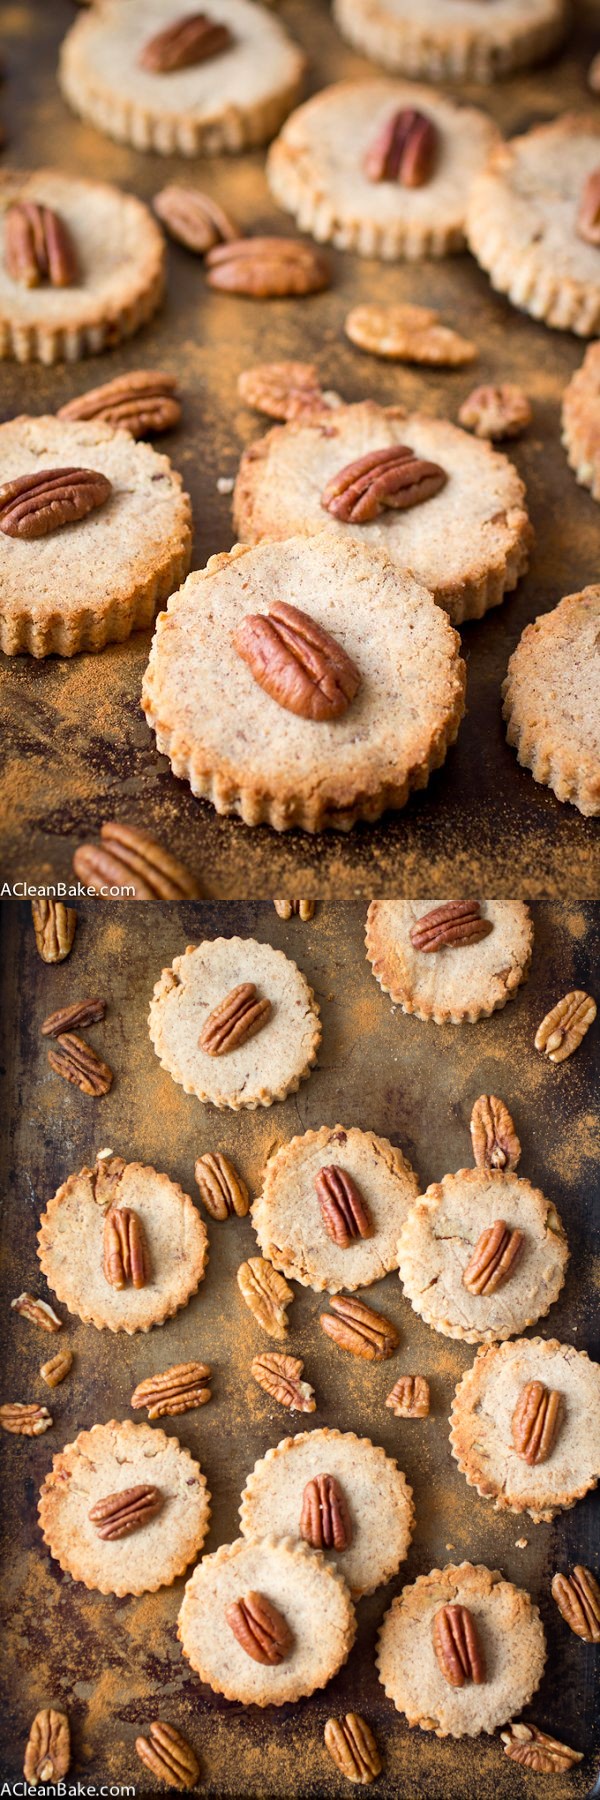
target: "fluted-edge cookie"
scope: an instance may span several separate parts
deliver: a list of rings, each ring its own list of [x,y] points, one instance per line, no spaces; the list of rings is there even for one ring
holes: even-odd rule
[[[600,1365],[572,1346],[535,1337],[480,1348],[472,1366],[458,1383],[452,1408],[450,1440],[453,1454],[467,1482],[485,1499],[492,1499],[496,1511],[528,1512],[535,1522],[550,1521],[558,1510],[568,1509],[596,1485],[600,1476]],[[526,1385],[539,1382],[546,1391],[560,1395],[558,1427],[552,1449],[543,1461],[529,1463],[516,1447],[513,1435],[513,1415]]]
[[[506,294],[512,303],[553,328],[569,330],[581,336],[593,336],[600,329],[600,281],[597,242],[586,241],[577,228],[586,181],[597,170],[600,159],[600,119],[594,114],[567,114],[511,140],[494,150],[487,168],[476,176],[470,193],[467,216],[467,238],[473,254],[489,275],[493,287]]]
[[[539,1685],[546,1660],[545,1636],[539,1612],[526,1591],[503,1579],[499,1571],[465,1562],[423,1575],[397,1595],[384,1618],[380,1632],[376,1657],[380,1681],[398,1711],[404,1713],[410,1726],[434,1732],[437,1737],[464,1737],[492,1731],[525,1708]],[[434,1651],[433,1632],[435,1617],[443,1606],[466,1606],[474,1625],[485,1672],[483,1682],[465,1681],[461,1687],[449,1684]]]
[[[445,0],[334,0],[334,17],[342,35],[359,50],[388,69],[416,78],[489,82],[541,60],[563,39],[568,19],[567,0],[495,0],[495,5],[482,7],[480,0],[465,0],[449,9]]]
[[[564,393],[562,407],[562,440],[567,452],[570,467],[574,470],[579,483],[589,488],[594,499],[600,502],[600,342],[588,346],[582,363],[573,376]]]
[[[394,1576],[407,1554],[414,1527],[412,1491],[395,1460],[368,1438],[324,1427],[285,1438],[258,1460],[248,1476],[241,1500],[240,1515],[242,1534],[249,1538],[263,1537],[271,1531],[299,1540],[303,1494],[307,1483],[320,1475],[332,1475],[339,1484],[349,1512],[352,1531],[351,1543],[343,1550],[326,1552],[346,1581],[354,1599],[371,1592]]]
[[[408,901],[372,901],[367,912],[366,939],[367,956],[379,985],[403,1011],[436,1024],[474,1022],[505,1006],[528,975],[533,945],[533,925],[527,904],[517,901],[479,901],[480,915],[493,928],[480,941],[446,945],[439,950],[427,952],[414,947],[410,935],[425,914],[448,903],[432,899]]]
[[[252,1206],[252,1219],[262,1253],[281,1272],[318,1292],[352,1291],[370,1285],[398,1264],[398,1234],[418,1191],[418,1179],[400,1150],[376,1134],[338,1125],[307,1132],[285,1144],[267,1161],[261,1193]],[[355,1236],[344,1248],[327,1232],[314,1181],[321,1171],[333,1167],[352,1179],[367,1214],[368,1236]]]
[[[556,607],[527,626],[511,658],[502,691],[508,743],[516,749],[519,762],[530,769],[536,781],[551,788],[559,801],[572,803],[584,816],[593,817],[600,813],[600,584],[563,598]]]
[[[546,1314],[563,1286],[569,1252],[563,1226],[554,1206],[531,1182],[511,1171],[472,1168],[445,1175],[440,1183],[433,1183],[412,1206],[401,1232],[398,1250],[400,1280],[414,1310],[440,1334],[469,1342],[491,1342],[517,1335]],[[472,1293],[462,1280],[483,1232],[502,1219],[509,1232],[523,1233],[522,1250],[504,1281],[491,1293]]]

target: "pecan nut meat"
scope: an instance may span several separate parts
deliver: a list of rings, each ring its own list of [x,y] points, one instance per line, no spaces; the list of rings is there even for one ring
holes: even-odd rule
[[[277,1666],[285,1660],[292,1646],[292,1633],[285,1618],[265,1595],[252,1591],[243,1597],[227,1606],[225,1610],[225,1617],[239,1644],[254,1661],[270,1666]]]
[[[486,1681],[485,1665],[474,1617],[468,1608],[461,1604],[450,1603],[440,1608],[435,1616],[433,1626],[433,1643],[437,1662],[445,1679],[453,1688],[459,1688],[470,1682],[479,1685]]]
[[[214,1057],[230,1053],[243,1045],[266,1025],[271,1015],[272,1007],[269,998],[259,998],[255,983],[247,982],[238,985],[227,994],[208,1015],[198,1039],[198,1046],[209,1055]]]
[[[78,274],[76,253],[69,229],[61,215],[49,207],[26,201],[17,201],[8,207],[5,217],[4,256],[7,272],[12,280],[31,289],[45,282],[54,287],[63,288],[75,284]]]
[[[59,467],[27,474],[0,487],[0,530],[6,535],[28,541],[39,539],[82,519],[104,504],[112,492],[112,483],[105,475],[97,471],[84,468]]]
[[[74,873],[89,886],[115,885],[128,887],[129,897],[139,900],[200,898],[200,888],[187,869],[150,835],[136,826],[111,820],[101,826],[99,846],[88,842],[78,847],[73,858]]]
[[[524,1233],[517,1229],[511,1231],[504,1220],[497,1220],[481,1233],[462,1276],[462,1284],[471,1295],[487,1297],[493,1294],[511,1275],[522,1252],[524,1241]]]
[[[326,1233],[339,1248],[348,1248],[353,1241],[369,1238],[373,1233],[373,1225],[368,1206],[352,1176],[335,1164],[320,1168],[314,1182]]]
[[[551,1591],[560,1612],[574,1634],[586,1642],[594,1644],[600,1643],[600,1585],[592,1572],[582,1565],[575,1565],[570,1577],[557,1572],[552,1580]]]
[[[53,899],[33,899],[31,906],[36,945],[42,960],[50,964],[56,963],[66,959],[73,945],[77,922],[76,911]]]
[[[330,1718],[324,1727],[324,1739],[327,1750],[340,1772],[352,1783],[364,1785],[370,1784],[381,1772],[383,1766],[374,1735],[366,1720],[356,1713],[349,1713],[341,1720]]]
[[[211,1398],[210,1380],[212,1371],[210,1366],[199,1362],[192,1361],[171,1366],[161,1373],[147,1378],[137,1385],[131,1397],[131,1407],[135,1410],[144,1407],[147,1411],[148,1419],[153,1420],[165,1416],[176,1416],[206,1404]]]
[[[481,915],[481,903],[477,900],[461,901],[447,901],[431,909],[416,920],[409,934],[413,947],[423,953],[435,953],[447,947],[462,947],[480,942],[492,931],[494,923]]]
[[[37,1713],[32,1723],[26,1747],[23,1772],[28,1785],[34,1787],[41,1783],[57,1783],[68,1773],[70,1765],[70,1729],[67,1715],[55,1708],[44,1708]]]
[[[420,187],[429,182],[433,173],[438,151],[439,136],[434,121],[417,109],[408,107],[397,110],[383,124],[368,149],[364,161],[364,171],[368,179],[374,182],[395,181],[406,187],[413,188]]]
[[[555,1390],[549,1390],[541,1381],[533,1380],[525,1384],[512,1416],[512,1434],[514,1447],[530,1466],[546,1461],[552,1452],[557,1435],[562,1407],[562,1395]]]
[[[73,1085],[78,1087],[82,1093],[95,1097],[104,1096],[110,1089],[113,1078],[112,1071],[107,1064],[102,1061],[91,1047],[74,1032],[60,1033],[52,1048],[48,1052],[48,1062],[53,1071]]]
[[[73,1361],[73,1355],[71,1351],[66,1350],[59,1352],[40,1367],[40,1376],[49,1387],[53,1388],[62,1383],[70,1372]]]
[[[313,722],[330,721],[343,715],[358,692],[361,682],[360,672],[341,645],[311,617],[300,609],[281,601],[273,603],[266,614],[246,615],[234,635],[235,648],[249,667],[254,680],[282,708]]]
[[[232,45],[233,39],[229,28],[204,12],[191,12],[183,15],[161,31],[152,36],[144,45],[138,58],[138,66],[147,72],[155,74],[169,74],[188,67],[196,66],[222,53]]]
[[[600,246],[600,166],[588,174],[584,185],[577,220],[577,233],[585,242],[594,246]]]
[[[141,1289],[148,1283],[150,1276],[149,1255],[144,1229],[140,1218],[131,1208],[110,1206],[105,1216],[103,1239],[103,1270],[106,1281],[118,1291],[123,1291],[130,1281],[134,1289]]]
[[[447,475],[440,465],[422,458],[408,446],[399,444],[370,452],[343,467],[327,484],[321,497],[321,506],[342,523],[367,524],[378,518],[385,509],[405,510],[423,503],[437,494],[446,483]]]
[[[281,1340],[287,1336],[287,1309],[294,1297],[293,1291],[282,1275],[264,1258],[252,1257],[238,1268],[237,1281],[244,1300],[256,1320],[269,1335]]]
[[[324,1550],[334,1549],[340,1553],[348,1548],[352,1541],[352,1526],[348,1506],[343,1490],[335,1477],[328,1473],[311,1478],[305,1486],[300,1517],[300,1535],[313,1548]]]
[[[430,1411],[430,1390],[428,1381],[425,1377],[418,1375],[401,1377],[385,1400],[385,1405],[390,1408],[397,1417],[420,1418],[428,1416]]]
[[[538,1773],[556,1773],[569,1771],[582,1759],[582,1755],[559,1741],[544,1733],[537,1727],[520,1723],[512,1723],[508,1729],[501,1732],[501,1739],[507,1756],[524,1767]]]
[[[140,1736],[135,1741],[136,1752],[142,1763],[158,1778],[177,1790],[186,1791],[195,1786],[200,1774],[200,1765],[193,1750],[185,1738],[170,1724],[157,1720],[150,1725],[147,1737]]]
[[[232,1162],[223,1152],[205,1152],[195,1163],[195,1177],[203,1203],[210,1217],[222,1221],[233,1215],[243,1217],[247,1215],[250,1202],[248,1188]]]
[[[327,260],[310,245],[298,240],[273,237],[253,237],[215,246],[206,255],[207,282],[213,289],[235,293],[251,298],[279,298],[291,296],[302,297],[322,290],[329,286],[331,277]]]
[[[483,1094],[475,1102],[471,1113],[470,1128],[476,1167],[511,1171],[517,1168],[521,1153],[521,1147],[512,1118],[504,1102],[496,1096]]]
[[[54,1311],[50,1304],[27,1292],[23,1293],[11,1302],[11,1308],[48,1333],[55,1333],[62,1329],[63,1322]]]
[[[89,998],[58,1010],[46,1018],[41,1027],[41,1035],[56,1038],[77,1028],[83,1028],[103,1020],[106,1012],[106,1002],[98,998]]]
[[[127,430],[132,438],[139,439],[172,429],[181,420],[181,405],[176,395],[177,379],[163,371],[135,370],[92,389],[65,404],[58,410],[57,417],[71,421],[99,420],[114,427]]]
[[[89,1510],[88,1517],[95,1526],[99,1537],[108,1541],[114,1541],[145,1525],[156,1515],[163,1505],[163,1496],[155,1486],[150,1484],[140,1484],[104,1497]]]
[[[297,899],[277,898],[273,903],[278,916],[287,922],[292,916],[298,916],[302,922],[310,922],[314,916],[316,904],[315,900],[305,899]]]
[[[538,1029],[534,1041],[536,1049],[546,1054],[551,1062],[560,1063],[576,1050],[596,1016],[597,1008],[595,1000],[583,990],[572,990],[546,1015]]]
[[[330,1302],[332,1312],[320,1315],[321,1329],[337,1343],[339,1347],[366,1360],[376,1361],[387,1360],[393,1355],[399,1344],[399,1335],[394,1325],[386,1318],[356,1299],[341,1295],[332,1295]]]
[[[521,388],[514,384],[507,383],[498,385],[489,384],[476,387],[462,404],[459,411],[459,422],[464,428],[472,430],[477,437],[499,441],[519,437],[531,423],[532,411],[529,401]]]
[[[178,183],[173,183],[165,186],[154,198],[153,209],[171,237],[190,251],[203,256],[217,244],[235,241],[238,237],[237,227],[219,204],[200,190]]]
[[[238,394],[243,403],[269,417],[284,421],[305,417],[327,408],[328,402],[320,386],[317,369],[314,364],[291,360],[260,365],[242,371],[238,379]]]
[[[301,1380],[304,1365],[302,1359],[296,1358],[279,1353],[264,1353],[252,1359],[251,1374],[259,1386],[272,1398],[290,1410],[311,1413],[317,1409],[313,1390],[309,1383]]]
[[[431,366],[461,367],[472,362],[477,356],[476,346],[450,327],[444,326],[437,310],[410,303],[397,303],[393,305],[366,303],[353,308],[344,321],[345,333],[356,346],[382,358]]]
[[[8,1403],[0,1406],[0,1427],[11,1434],[32,1437],[43,1435],[53,1424],[53,1420],[46,1407],[35,1403]]]

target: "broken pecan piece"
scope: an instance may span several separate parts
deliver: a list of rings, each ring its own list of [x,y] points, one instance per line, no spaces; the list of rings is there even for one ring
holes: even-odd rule
[[[485,1680],[485,1666],[474,1617],[465,1605],[452,1603],[441,1607],[435,1615],[433,1626],[433,1645],[438,1664],[448,1684],[455,1688],[460,1688],[467,1682],[482,1684]]]
[[[344,329],[351,342],[370,353],[383,358],[431,366],[461,367],[472,362],[477,356],[476,346],[451,328],[442,325],[438,311],[410,303],[387,305],[367,303],[354,307],[345,319]]]
[[[462,1285],[473,1295],[488,1297],[494,1293],[503,1282],[509,1278],[522,1251],[525,1234],[517,1229],[510,1231],[504,1220],[497,1220],[481,1233],[462,1276]]]
[[[202,255],[219,243],[235,241],[238,237],[237,227],[215,200],[197,189],[176,182],[165,186],[154,198],[153,209],[172,238],[193,252]]]
[[[105,1095],[111,1088],[113,1077],[111,1069],[84,1040],[74,1033],[60,1033],[48,1055],[48,1062],[53,1071],[73,1085],[77,1086],[83,1094],[97,1097]]]
[[[506,1755],[517,1763],[536,1772],[543,1773],[567,1772],[578,1762],[582,1760],[582,1755],[544,1733],[535,1726],[516,1723],[500,1733]]]
[[[373,1732],[365,1719],[356,1713],[349,1713],[341,1720],[330,1718],[324,1727],[324,1739],[327,1750],[339,1770],[352,1783],[365,1785],[370,1783],[381,1773],[382,1763]]]
[[[145,1379],[137,1385],[132,1395],[130,1404],[133,1409],[145,1408],[149,1419],[178,1415],[206,1404],[211,1398],[210,1380],[212,1372],[210,1366],[199,1362],[192,1361],[171,1366],[161,1373]]]
[[[600,1643],[600,1585],[592,1572],[582,1565],[575,1565],[570,1577],[557,1572],[552,1580],[551,1591],[561,1614],[575,1635],[588,1643]]]
[[[220,54],[232,45],[233,37],[228,27],[204,12],[194,12],[185,14],[148,40],[143,47],[138,58],[139,67],[153,74],[169,74],[184,68],[198,65]]]
[[[23,1773],[29,1786],[36,1786],[40,1783],[56,1784],[68,1773],[70,1765],[70,1731],[67,1715],[53,1708],[43,1708],[36,1714],[31,1727],[25,1753]]]
[[[330,283],[330,270],[325,258],[310,245],[297,240],[272,237],[253,237],[215,246],[206,255],[207,283],[213,288],[255,298],[300,297],[325,289]]]
[[[433,908],[418,918],[410,931],[410,940],[414,948],[424,953],[434,953],[446,947],[463,946],[479,942],[493,930],[493,922],[481,916],[481,904],[479,900],[447,901]]]
[[[48,1386],[53,1388],[60,1384],[69,1373],[73,1362],[72,1352],[68,1350],[59,1352],[40,1367],[40,1376]]]
[[[46,281],[53,287],[63,288],[75,284],[77,277],[77,262],[74,247],[68,227],[60,215],[49,207],[26,201],[16,201],[8,207],[5,215],[4,248],[5,267],[12,280],[31,289]]]
[[[562,1404],[561,1394],[555,1390],[550,1390],[540,1381],[532,1380],[524,1386],[512,1417],[512,1434],[514,1447],[530,1466],[546,1461],[554,1447]]]
[[[53,1420],[46,1407],[35,1403],[30,1404],[20,1403],[8,1403],[0,1406],[0,1427],[9,1433],[29,1437],[41,1435],[52,1426]]]
[[[338,1247],[347,1248],[353,1241],[370,1237],[374,1231],[369,1209],[353,1177],[336,1165],[328,1165],[321,1168],[315,1177],[314,1183],[326,1232]]]
[[[512,1118],[504,1102],[494,1095],[481,1095],[474,1103],[471,1114],[470,1127],[475,1163],[478,1168],[516,1170],[521,1154],[521,1147]]]
[[[225,1617],[239,1644],[254,1661],[275,1667],[284,1661],[292,1645],[292,1634],[285,1618],[265,1596],[252,1590],[245,1596],[227,1606],[225,1610]]]
[[[41,1027],[41,1034],[55,1038],[78,1027],[83,1028],[104,1019],[106,1011],[106,1002],[101,999],[91,998],[60,1009],[47,1017]]]
[[[11,1302],[11,1308],[47,1332],[55,1333],[62,1328],[62,1321],[56,1314],[50,1304],[26,1292],[24,1292]]]
[[[293,1291],[282,1275],[264,1258],[252,1257],[238,1268],[237,1281],[245,1303],[263,1329],[274,1338],[282,1339],[288,1334],[287,1309],[294,1297]]]
[[[281,601],[273,603],[267,613],[246,616],[234,634],[234,647],[249,667],[254,680],[284,709],[310,721],[327,721],[342,716],[357,693],[362,679],[357,667],[337,641],[304,611]]]
[[[238,395],[246,405],[272,418],[286,421],[322,411],[328,404],[320,385],[316,365],[297,361],[283,361],[264,364],[242,371],[238,379]]]
[[[378,518],[385,509],[404,510],[420,504],[437,494],[446,482],[448,476],[441,466],[420,457],[408,446],[400,444],[383,449],[371,451],[345,466],[328,482],[321,497],[321,506],[342,523],[367,524]]]
[[[289,1409],[307,1413],[315,1411],[316,1407],[313,1390],[310,1384],[300,1379],[304,1365],[301,1359],[278,1353],[263,1353],[252,1360],[251,1373],[255,1381],[272,1398]]]
[[[341,1295],[333,1295],[330,1301],[332,1312],[320,1315],[320,1325],[324,1332],[342,1348],[367,1360],[386,1360],[393,1355],[398,1346],[399,1336],[395,1326],[386,1318],[356,1299]]]
[[[313,919],[315,912],[316,902],[309,899],[288,899],[280,898],[274,900],[273,904],[279,917],[287,921],[293,916],[298,916],[304,923]]]
[[[149,1522],[163,1506],[163,1496],[155,1486],[150,1484],[140,1484],[103,1497],[89,1510],[88,1517],[96,1527],[98,1535],[104,1540],[113,1541],[121,1538]]]
[[[73,857],[73,871],[88,887],[110,885],[129,888],[128,897],[139,900],[200,898],[200,888],[185,866],[175,859],[149,834],[132,825],[116,821],[110,821],[102,825],[100,832],[101,845],[89,843],[79,846]]]
[[[385,1405],[391,1409],[397,1417],[418,1418],[429,1416],[430,1408],[430,1392],[428,1380],[421,1375],[401,1377],[385,1400]]]
[[[172,1788],[183,1791],[193,1788],[199,1778],[200,1766],[196,1756],[188,1742],[172,1725],[156,1719],[150,1726],[147,1737],[138,1737],[135,1741],[136,1751],[141,1761],[153,1774]]]
[[[539,1027],[534,1040],[536,1049],[545,1053],[551,1062],[560,1063],[576,1050],[596,1016],[597,1009],[595,1000],[583,990],[572,990],[547,1014]]]
[[[496,385],[490,384],[476,387],[461,405],[458,417],[462,426],[473,431],[477,437],[494,440],[517,438],[531,424],[532,411],[529,401],[520,387],[511,383]]]
[[[364,161],[364,172],[372,182],[395,181],[406,187],[415,188],[426,184],[432,176],[438,148],[438,133],[433,121],[417,109],[407,107],[397,110],[384,122],[367,151]]]
[[[349,1511],[343,1490],[335,1477],[330,1474],[324,1474],[311,1478],[305,1486],[300,1517],[300,1533],[302,1538],[314,1548],[323,1550],[333,1549],[342,1552],[352,1543],[352,1528]]]
[[[238,985],[227,994],[208,1015],[198,1039],[198,1046],[212,1057],[227,1054],[240,1047],[261,1030],[267,1023],[272,1011],[271,1002],[266,998],[259,998],[255,983],[247,982]]]
[[[195,1176],[202,1200],[210,1217],[221,1221],[233,1215],[245,1217],[249,1209],[249,1194],[247,1186],[228,1157],[221,1152],[207,1152],[195,1162]]]
[[[0,530],[6,535],[28,541],[39,539],[82,519],[105,503],[112,492],[112,484],[106,476],[98,471],[82,468],[59,467],[28,474],[0,486]]]
[[[47,963],[52,964],[62,961],[69,955],[74,940],[77,922],[76,911],[51,898],[32,899],[31,906],[36,945],[41,958]]]
[[[600,246],[600,166],[588,174],[584,185],[577,220],[577,234],[587,243],[594,246]]]
[[[118,1291],[124,1290],[130,1280],[134,1289],[142,1289],[147,1283],[150,1275],[148,1250],[143,1225],[137,1214],[128,1207],[111,1206],[106,1213],[103,1238],[103,1270],[106,1281]]]
[[[177,381],[175,377],[161,371],[135,370],[96,387],[65,404],[58,410],[57,418],[69,420],[100,420],[114,427],[127,430],[133,438],[138,439],[169,430],[179,423],[181,416],[181,406],[176,394]]]

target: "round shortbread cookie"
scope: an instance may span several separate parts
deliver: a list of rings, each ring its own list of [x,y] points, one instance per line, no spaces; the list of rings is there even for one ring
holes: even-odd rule
[[[395,1598],[381,1626],[376,1657],[380,1680],[397,1710],[404,1713],[410,1726],[456,1738],[491,1732],[526,1706],[539,1685],[546,1660],[545,1636],[539,1612],[527,1593],[484,1566],[462,1562],[420,1577]],[[464,1605],[472,1615],[485,1668],[484,1682],[466,1681],[462,1687],[453,1687],[446,1679],[436,1657],[433,1640],[434,1619],[439,1610],[446,1605]]]
[[[344,1577],[354,1598],[370,1593],[393,1577],[407,1554],[414,1526],[412,1491],[396,1462],[380,1447],[354,1433],[322,1428],[284,1439],[258,1460],[248,1477],[241,1501],[240,1514],[242,1534],[251,1539],[265,1537],[271,1530],[298,1540],[304,1488],[314,1477],[327,1474],[336,1478],[343,1492],[350,1515],[352,1539],[346,1550],[325,1553]]]
[[[253,1223],[263,1255],[283,1274],[319,1292],[353,1291],[369,1285],[398,1265],[398,1235],[418,1191],[418,1179],[400,1150],[376,1134],[336,1125],[294,1137],[267,1161],[261,1193],[252,1208]],[[333,1166],[352,1178],[369,1213],[371,1236],[357,1237],[346,1247],[340,1247],[327,1232],[314,1183],[319,1171]]]
[[[438,951],[426,953],[414,948],[409,934],[419,919],[445,902],[433,900],[395,901],[371,901],[367,916],[366,938],[367,956],[379,985],[403,1011],[439,1024],[473,1022],[503,1007],[527,977],[532,954],[533,926],[527,904],[517,901],[479,901],[481,916],[492,924],[492,930],[479,942],[446,946]]]
[[[533,1337],[479,1349],[473,1365],[458,1384],[452,1408],[450,1437],[452,1452],[467,1481],[484,1498],[493,1500],[496,1511],[528,1512],[534,1521],[550,1521],[558,1510],[567,1509],[596,1485],[600,1476],[600,1364],[591,1361],[586,1353],[554,1340]],[[555,1441],[546,1460],[529,1464],[513,1444],[512,1419],[525,1385],[534,1381],[561,1395],[561,1408]]]
[[[588,487],[596,501],[600,501],[600,341],[588,346],[582,363],[573,376],[564,393],[562,407],[562,441],[566,448],[569,463],[581,485]]]
[[[507,723],[507,741],[517,752],[519,762],[530,769],[536,781],[551,788],[560,802],[570,801],[585,817],[600,815],[600,584],[563,598],[556,607],[527,626],[511,658],[503,688],[503,715]]]
[[[516,305],[553,328],[571,330],[580,336],[593,336],[600,328],[600,262],[597,245],[584,240],[578,233],[577,224],[586,179],[600,166],[600,119],[595,115],[564,115],[496,148],[486,169],[475,178],[470,194],[467,217],[467,238],[472,251],[495,287]]]
[[[480,0],[437,0],[334,0],[334,17],[342,34],[360,51],[391,70],[410,76],[442,81],[453,80],[489,82],[540,60],[563,39],[569,16],[567,0],[495,0],[493,5],[482,5]]]

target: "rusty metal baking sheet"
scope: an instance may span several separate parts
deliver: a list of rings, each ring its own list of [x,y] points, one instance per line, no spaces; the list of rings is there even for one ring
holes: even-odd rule
[[[373,1659],[377,1627],[395,1591],[429,1568],[465,1558],[498,1567],[539,1601],[548,1637],[548,1665],[529,1717],[586,1754],[572,1776],[551,1778],[553,1800],[587,1794],[597,1768],[594,1650],[574,1637],[560,1619],[548,1588],[555,1567],[598,1562],[597,1508],[590,1497],[548,1525],[534,1525],[526,1515],[499,1516],[465,1484],[449,1451],[448,1415],[455,1382],[472,1361],[474,1349],[435,1334],[413,1313],[392,1273],[366,1296],[398,1325],[401,1346],[392,1364],[368,1365],[342,1353],[319,1330],[324,1297],[296,1285],[288,1337],[317,1393],[318,1411],[309,1422],[274,1406],[249,1378],[250,1359],[269,1344],[240,1299],[234,1272],[257,1245],[249,1218],[211,1225],[207,1279],[182,1313],[146,1336],[116,1337],[68,1317],[64,1340],[74,1351],[73,1373],[50,1398],[55,1427],[39,1440],[4,1439],[2,1641],[6,1693],[0,1766],[8,1780],[18,1779],[29,1723],[39,1705],[64,1704],[73,1722],[75,1776],[82,1781],[136,1783],[138,1794],[157,1791],[137,1762],[133,1740],[157,1714],[184,1730],[202,1763],[201,1795],[314,1799],[348,1791],[323,1749],[325,1718],[353,1707],[371,1720],[384,1755],[384,1773],[372,1791],[383,1800],[508,1800],[523,1793],[540,1800],[551,1791],[547,1778],[521,1774],[503,1755],[499,1738],[454,1742],[407,1729],[377,1681]],[[336,1121],[374,1129],[403,1147],[424,1185],[470,1161],[469,1118],[473,1100],[482,1090],[502,1095],[513,1113],[523,1148],[521,1168],[557,1203],[572,1248],[565,1289],[539,1330],[597,1354],[599,1260],[593,1243],[600,1193],[597,1024],[573,1059],[555,1069],[533,1051],[534,1030],[551,1003],[573,985],[595,989],[600,947],[600,908],[537,903],[531,977],[504,1011],[472,1027],[434,1027],[395,1011],[374,980],[364,954],[364,903],[321,904],[312,924],[281,923],[269,903],[156,905],[151,909],[83,904],[73,952],[64,965],[49,968],[38,959],[27,906],[4,906],[2,1022],[6,1071],[2,1171],[4,1214],[0,1315],[3,1340],[2,1400],[40,1396],[39,1363],[48,1352],[41,1333],[10,1311],[10,1300],[25,1289],[42,1293],[36,1256],[38,1216],[61,1181],[105,1147],[164,1169],[194,1195],[193,1165],[200,1151],[221,1148],[232,1155],[256,1195],[267,1154],[295,1133]],[[138,1599],[105,1598],[64,1576],[43,1545],[36,1521],[37,1491],[55,1451],[93,1422],[128,1416],[132,1388],[144,1376],[190,1356],[206,1359],[214,1369],[213,1400],[200,1411],[162,1422],[201,1462],[213,1497],[209,1552],[238,1535],[238,1499],[247,1472],[270,1445],[310,1424],[335,1426],[369,1436],[397,1458],[415,1492],[416,1530],[407,1561],[394,1581],[358,1605],[359,1633],[347,1665],[325,1691],[295,1705],[258,1711],[220,1700],[188,1670],[175,1635],[184,1582]],[[189,942],[234,933],[270,942],[295,958],[316,991],[324,1024],[317,1068],[288,1101],[248,1114],[220,1113],[184,1093],[160,1066],[147,1037],[148,1003],[157,975]],[[39,1025],[50,1011],[90,992],[107,997],[107,1019],[88,1035],[116,1072],[112,1092],[96,1103],[51,1074]],[[418,1370],[431,1380],[432,1416],[421,1422],[397,1421],[383,1405],[393,1377]]]

